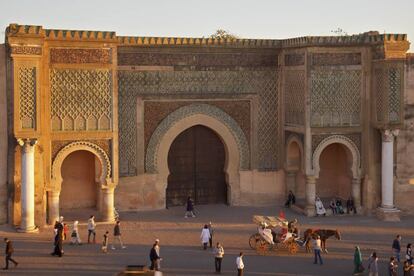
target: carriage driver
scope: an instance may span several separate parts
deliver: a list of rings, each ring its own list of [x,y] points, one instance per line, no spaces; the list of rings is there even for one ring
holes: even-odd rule
[[[299,237],[299,231],[297,225],[297,220],[295,217],[295,219],[289,222],[288,225],[288,232],[292,233],[294,237]]]

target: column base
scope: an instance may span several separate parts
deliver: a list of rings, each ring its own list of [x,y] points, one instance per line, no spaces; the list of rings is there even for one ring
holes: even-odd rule
[[[376,211],[377,218],[383,221],[387,221],[396,222],[400,221],[401,212],[399,209],[395,208],[390,208],[379,207]]]
[[[314,217],[316,214],[315,206],[309,205],[305,207],[304,210],[304,214],[308,217]]]
[[[39,228],[35,226],[34,227],[25,229],[19,228],[18,228],[15,230],[19,233],[37,233],[39,232]]]

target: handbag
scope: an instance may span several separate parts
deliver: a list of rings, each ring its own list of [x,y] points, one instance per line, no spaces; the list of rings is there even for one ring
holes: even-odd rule
[[[71,237],[75,238],[76,236],[77,238],[77,235],[75,231],[74,230],[71,234]]]

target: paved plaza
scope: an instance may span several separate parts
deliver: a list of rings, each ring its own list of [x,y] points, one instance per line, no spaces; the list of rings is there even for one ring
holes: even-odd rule
[[[353,250],[355,245],[360,245],[365,263],[371,251],[376,250],[380,258],[380,268],[385,276],[386,262],[390,255],[392,241],[397,232],[403,236],[402,245],[414,241],[414,221],[412,217],[404,217],[401,222],[396,223],[379,221],[373,217],[351,216],[324,217],[308,218],[285,210],[287,218],[298,218],[301,231],[309,227],[339,229],[343,238],[340,242],[334,239],[328,241],[329,254],[323,254],[324,262],[323,266],[313,264],[313,256],[301,248],[297,255],[291,255],[284,249],[266,256],[260,256],[248,247],[248,237],[255,232],[256,226],[252,222],[252,214],[275,215],[280,213],[281,207],[230,207],[223,205],[196,206],[197,218],[185,219],[183,208],[179,207],[166,210],[141,212],[121,213],[121,230],[127,249],[110,250],[108,254],[100,253],[100,244],[104,230],[112,231],[113,226],[108,224],[98,224],[97,230],[98,244],[76,246],[64,245],[65,256],[61,258],[51,256],[53,231],[52,227],[42,228],[39,234],[19,234],[7,226],[2,226],[0,233],[1,238],[6,236],[13,240],[16,248],[15,257],[20,264],[3,275],[113,275],[129,264],[149,264],[148,257],[152,242],[158,237],[161,243],[162,269],[165,275],[214,275],[214,256],[210,250],[202,251],[199,237],[202,225],[212,220],[216,230],[214,241],[219,241],[223,244],[225,251],[222,270],[223,275],[236,275],[235,263],[236,255],[241,251],[245,252],[245,275],[351,275],[353,268]],[[81,238],[86,241],[86,223],[89,213],[85,212],[80,229]]]

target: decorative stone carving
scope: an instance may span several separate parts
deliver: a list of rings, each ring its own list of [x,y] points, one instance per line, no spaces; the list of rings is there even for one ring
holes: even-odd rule
[[[317,135],[312,135],[312,152],[313,154],[319,144],[325,139],[326,139],[332,135],[329,134],[321,134]],[[344,134],[340,135],[343,136],[351,140],[357,147],[360,152],[362,152],[361,147],[361,135],[358,133],[353,133],[351,134]]]
[[[311,74],[311,126],[317,127],[336,126],[355,126],[360,125],[362,77],[362,72],[359,70],[313,70]]]
[[[398,136],[399,132],[399,129],[392,129],[394,130],[389,129],[385,129],[381,131],[382,137],[382,141],[385,142],[392,142],[394,141],[394,137]]]
[[[55,160],[56,156],[60,150],[61,150],[66,146],[72,143],[76,143],[79,141],[67,140],[54,140],[53,142],[52,140],[51,155],[52,159],[51,157],[52,162]],[[82,142],[85,142],[93,144],[97,146],[103,150],[108,157],[112,157],[111,150],[110,140],[85,140]]]
[[[287,66],[297,66],[304,65],[305,63],[305,54],[303,53],[294,53],[290,54],[286,54],[285,56],[284,65]]]
[[[110,179],[111,175],[111,163],[109,158],[105,151],[100,147],[97,144],[85,141],[76,141],[78,142],[73,142],[65,146],[58,152],[57,152],[56,156],[53,161],[52,166],[52,179],[60,179],[59,184],[61,181],[61,176],[60,169],[61,171],[61,166],[65,158],[71,153],[75,151],[81,150],[85,150],[93,153],[99,160],[102,166],[101,184],[108,184],[105,180]]]
[[[82,117],[82,127],[76,130],[110,130],[112,122],[112,74],[110,70],[102,69],[85,70],[75,69],[53,69],[50,71],[51,93],[51,108],[52,130],[57,132],[62,130],[69,131],[75,130],[75,118]],[[83,122],[84,118],[88,118],[88,125]],[[100,124],[95,123],[98,117],[100,121]]]
[[[36,67],[18,67],[19,89],[19,117],[21,124],[22,129],[36,129]]]
[[[40,47],[21,46],[20,46],[15,46],[11,47],[11,54],[28,55],[42,55],[42,48]]]
[[[112,53],[111,49],[84,49],[78,48],[80,49],[69,48],[71,49],[65,48],[51,48],[50,51],[50,63],[63,63],[74,64],[89,63],[108,64],[112,64]]]
[[[331,135],[320,142],[313,153],[312,158],[312,164],[314,172],[315,177],[318,178],[320,170],[320,164],[319,160],[322,152],[327,146],[334,143],[338,143],[342,144],[347,147],[350,151],[352,155],[352,165],[351,169],[353,174],[353,178],[360,178],[361,172],[361,159],[360,152],[358,148],[352,140],[342,135]]]
[[[344,65],[361,65],[361,53],[314,53],[311,55],[312,65],[315,66],[323,66]]]
[[[284,75],[285,79],[284,96],[285,118],[285,123],[295,125],[304,125],[305,103],[305,70],[287,70]]]
[[[178,109],[165,118],[159,125],[152,135],[147,148],[145,159],[146,159],[145,166],[147,173],[156,173],[157,151],[160,141],[165,133],[177,122],[186,117],[196,114],[204,114],[214,118],[226,125],[233,135],[237,143],[240,154],[240,170],[248,170],[250,166],[250,155],[249,146],[243,132],[234,120],[227,114],[218,108],[210,105],[202,104],[192,104]]]

